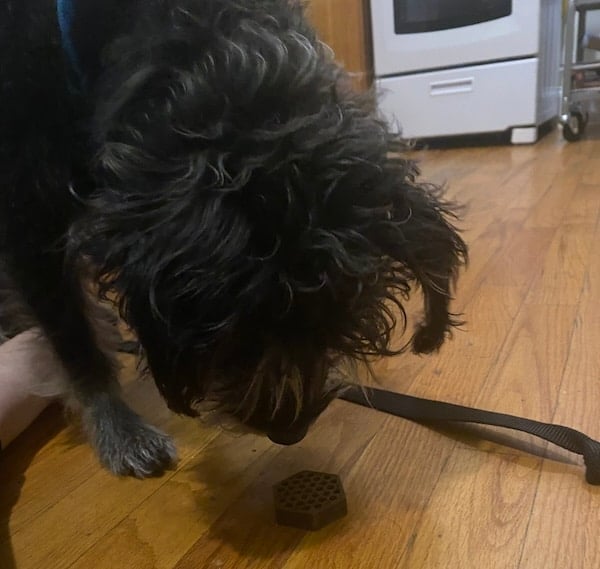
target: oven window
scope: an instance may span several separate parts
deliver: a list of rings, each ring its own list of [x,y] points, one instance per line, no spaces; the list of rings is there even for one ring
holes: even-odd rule
[[[394,2],[395,20],[395,30],[397,34],[419,33],[457,28],[489,21],[508,16],[512,13],[512,0],[386,0]]]

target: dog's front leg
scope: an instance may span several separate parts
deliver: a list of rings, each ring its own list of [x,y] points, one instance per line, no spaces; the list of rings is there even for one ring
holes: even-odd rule
[[[100,348],[106,338],[100,338],[102,327],[91,324],[89,313],[90,300],[85,295],[77,275],[72,271],[65,270],[64,256],[57,252],[33,253],[30,246],[12,253],[11,271],[24,299],[47,336],[67,371],[68,383],[65,395],[80,408],[84,427],[102,464],[115,474],[142,477],[160,474],[175,460],[175,449],[169,437],[146,423],[120,399],[117,377],[117,365],[107,346]]]

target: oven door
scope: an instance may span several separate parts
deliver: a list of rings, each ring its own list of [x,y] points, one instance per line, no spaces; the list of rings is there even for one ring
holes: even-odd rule
[[[530,56],[537,54],[540,13],[540,0],[371,0],[375,69],[378,76],[452,67]]]

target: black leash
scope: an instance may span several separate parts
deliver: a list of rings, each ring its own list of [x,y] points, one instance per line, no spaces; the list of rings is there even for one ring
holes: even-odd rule
[[[586,467],[586,481],[593,485],[600,485],[600,443],[575,429],[559,425],[540,422],[507,414],[492,412],[443,402],[420,398],[374,388],[363,388],[352,386],[340,395],[341,399],[363,406],[418,422],[444,423],[448,422],[473,423],[507,428],[531,434],[572,452],[583,456]]]

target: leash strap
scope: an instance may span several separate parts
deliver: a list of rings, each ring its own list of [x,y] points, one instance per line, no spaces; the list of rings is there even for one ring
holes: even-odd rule
[[[531,434],[582,456],[586,467],[586,481],[592,485],[600,485],[600,443],[575,429],[555,424],[544,423],[516,416],[457,405],[445,402],[420,398],[374,388],[364,388],[352,386],[340,394],[339,399],[418,422],[445,423],[473,423],[507,428]]]

